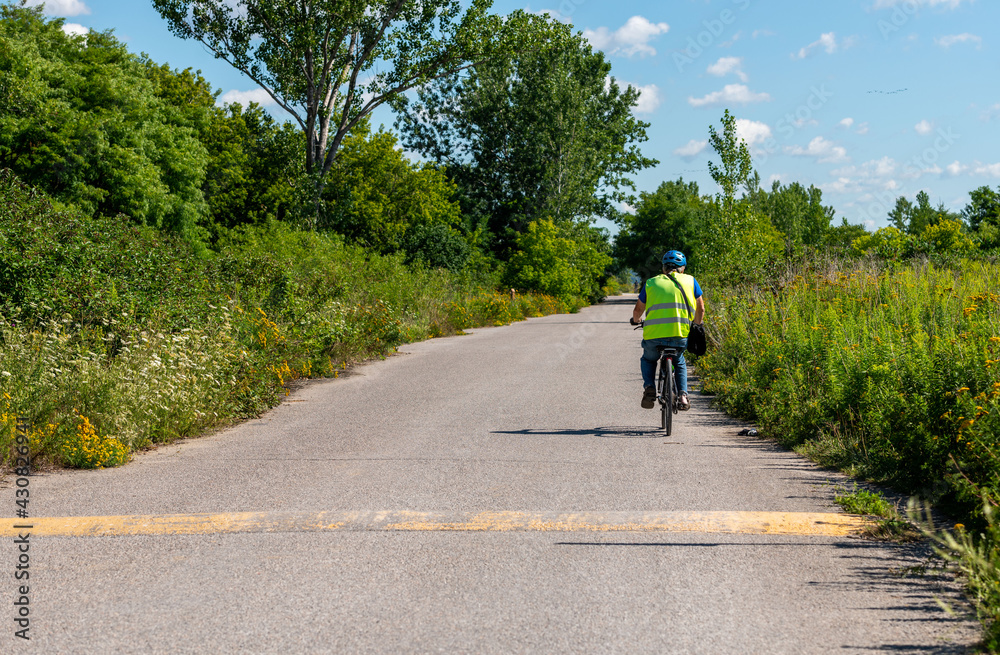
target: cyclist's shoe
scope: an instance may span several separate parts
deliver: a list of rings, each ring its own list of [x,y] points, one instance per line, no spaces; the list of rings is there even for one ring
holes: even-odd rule
[[[678,399],[678,409],[683,410],[690,410],[690,402],[687,394],[681,394]]]
[[[645,387],[641,402],[641,407],[645,409],[653,409],[656,398],[656,392],[655,387],[649,386]]]

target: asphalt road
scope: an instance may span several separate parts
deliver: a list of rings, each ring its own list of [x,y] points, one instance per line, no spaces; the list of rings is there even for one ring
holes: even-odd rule
[[[30,537],[30,642],[14,638],[16,543],[8,534],[0,551],[0,598],[8,598],[0,643],[2,653],[429,653],[702,653],[963,652],[979,635],[974,622],[945,615],[935,599],[955,600],[955,585],[939,575],[914,569],[927,562],[923,548],[879,543],[832,531],[833,493],[844,480],[758,438],[737,436],[743,426],[710,408],[709,398],[693,395],[693,409],[677,418],[673,437],[663,437],[655,410],[640,410],[639,334],[626,325],[634,295],[581,311],[405,346],[397,356],[359,368],[351,377],[309,384],[265,416],[217,434],[144,453],[123,469],[39,474],[30,480],[32,517],[60,517]],[[829,518],[781,532],[774,515]],[[0,515],[14,516],[14,489],[9,478],[0,493]],[[95,536],[95,524],[107,524],[110,536]],[[175,528],[179,520],[196,526],[184,532]]]

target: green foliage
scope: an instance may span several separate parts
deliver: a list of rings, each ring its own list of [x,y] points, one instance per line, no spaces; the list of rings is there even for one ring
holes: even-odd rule
[[[900,261],[918,254],[939,255],[958,257],[967,255],[975,250],[975,244],[965,231],[964,225],[958,221],[940,218],[936,222],[927,224],[919,234],[915,235],[904,232],[893,226],[882,228],[871,234],[866,234],[854,240],[852,250],[855,255],[871,254],[887,261]]]
[[[787,279],[779,290],[748,288],[715,292],[711,302],[719,346],[698,362],[707,387],[728,411],[758,421],[765,432],[822,460],[864,477],[898,486],[899,490],[953,503],[955,511],[978,512],[982,493],[1000,504],[1000,456],[995,451],[995,436],[1000,426],[1000,338],[997,333],[1000,302],[993,291],[998,265],[965,260],[959,269],[938,268],[932,264],[901,266],[883,272],[870,267],[842,272],[833,266]]]
[[[830,224],[834,214],[833,208],[822,206],[822,191],[815,186],[811,186],[807,189],[797,182],[782,186],[780,182],[775,181],[770,192],[760,190],[752,195],[752,202],[759,211],[768,216],[776,229],[784,235],[786,243],[786,252],[790,252],[802,246],[818,247],[822,245],[830,229]]]
[[[440,170],[430,165],[421,166],[413,164],[407,160],[393,135],[385,131],[369,134],[365,123],[345,140],[336,165],[330,177],[328,222],[322,223],[321,227],[330,228],[356,242],[383,253],[395,252],[403,248],[405,242],[426,238],[427,229],[441,227],[449,231],[462,222],[459,204],[453,201],[454,186]],[[407,233],[411,230],[416,232],[408,240]]]
[[[882,493],[856,489],[848,493],[839,493],[835,495],[834,502],[840,506],[847,512],[851,514],[876,516],[887,518],[894,516],[896,512],[895,507],[885,499]]]
[[[203,189],[212,221],[211,227],[217,231],[246,224],[262,223],[274,219],[296,224],[302,223],[312,210],[305,201],[309,196],[309,181],[305,175],[301,159],[302,135],[289,123],[278,125],[259,105],[251,104],[245,110],[240,104],[231,104],[224,109],[213,108],[208,122],[201,131],[201,139],[209,153]]]
[[[466,267],[470,259],[470,247],[467,241],[460,237],[454,230],[443,224],[417,225],[409,228],[403,242],[403,249],[406,253],[408,263],[421,262],[425,265],[432,268],[445,268],[452,271],[459,271]]]
[[[581,298],[595,302],[603,297],[602,290],[605,271],[612,261],[611,257],[583,239],[575,238],[550,220],[532,222],[517,241],[517,250],[507,266],[508,284],[516,288],[536,291],[553,296],[568,304],[579,303]]]
[[[661,273],[661,262],[663,254],[669,250],[678,250],[684,252],[689,261],[699,261],[710,206],[700,197],[697,184],[679,179],[675,182],[665,182],[653,193],[642,193],[634,215],[622,214],[618,220],[621,229],[616,238],[614,251],[616,259],[625,267],[632,269],[644,280]]]
[[[894,209],[888,214],[893,227],[901,231],[919,237],[929,228],[944,220],[960,222],[961,216],[948,211],[942,204],[936,209],[930,205],[930,196],[924,191],[920,191],[916,197],[916,205],[904,197],[898,197]]]
[[[9,171],[0,174],[0,384],[0,463],[7,463],[18,417],[28,419],[33,457],[58,464],[82,467],[119,466],[137,448],[199,433],[237,418],[252,416],[273,405],[295,378],[338,374],[351,363],[384,356],[403,342],[457,332],[465,327],[503,323],[546,312],[574,309],[552,297],[520,293],[515,300],[481,288],[496,281],[490,274],[406,266],[403,254],[382,256],[345,243],[337,235],[300,231],[277,221],[239,226],[220,235],[215,258],[198,257],[191,243],[118,219],[88,217],[77,211],[58,211],[44,195],[21,184]]]
[[[893,226],[878,229],[875,233],[866,234],[855,239],[851,245],[854,255],[872,254],[886,260],[898,261],[913,254],[914,244],[914,239],[908,234]]]
[[[854,241],[868,234],[868,232],[863,225],[853,224],[849,224],[846,218],[842,218],[840,225],[832,226],[824,237],[823,245],[836,251],[843,252],[848,252],[852,247]]]
[[[1000,193],[991,189],[987,186],[982,186],[970,192],[970,202],[963,211],[963,217],[968,223],[971,230],[976,236],[983,249],[992,249],[1000,247]]]
[[[144,62],[132,54],[108,32],[90,32],[86,38],[64,34],[61,20],[44,21],[39,10],[1,5],[0,10],[0,88],[5,96],[0,104],[0,168],[10,168],[62,202],[78,206],[87,213],[112,216],[122,212],[141,223],[200,238],[206,207],[201,189],[207,153],[197,136],[193,118],[161,97],[162,76],[154,76]]]
[[[611,65],[569,26],[535,15],[529,21],[532,46],[459,75],[442,78],[419,90],[419,98],[400,119],[406,146],[445,166],[459,187],[465,213],[475,216],[497,238],[493,251],[505,259],[510,256],[513,241],[533,221],[550,218],[557,223],[616,215],[615,203],[628,199],[628,192],[634,188],[630,175],[656,163],[640,154],[638,144],[646,140],[647,124],[635,119],[632,112],[640,94],[632,87],[621,88],[611,75]]]
[[[492,0],[474,0],[466,10],[458,0],[403,0],[391,3],[370,1],[345,3],[340,0],[319,0],[307,3],[276,3],[263,0],[246,0],[237,7],[224,0],[153,0],[153,5],[179,38],[200,40],[210,51],[256,81],[295,119],[304,134],[304,167],[313,183],[312,199],[318,212],[322,207],[320,199],[342,143],[358,124],[383,103],[398,103],[400,94],[446,74],[459,71],[493,56],[497,49],[516,47],[524,13],[516,12],[504,20],[488,13]]]
[[[925,243],[929,253],[945,254],[962,256],[971,254],[976,245],[966,232],[965,227],[960,221],[943,218],[936,223],[926,226],[920,235],[920,239]]]
[[[703,259],[711,265],[710,271],[719,280],[728,282],[762,280],[768,277],[771,272],[769,264],[780,260],[784,247],[784,240],[769,218],[753,204],[752,199],[757,191],[759,177],[753,169],[748,146],[738,135],[735,117],[726,110],[721,122],[724,128],[721,135],[710,125],[710,142],[721,160],[721,166],[709,161],[710,174],[722,190],[711,208],[704,236]],[[738,199],[736,193],[741,187],[746,194]]]
[[[756,192],[759,178],[754,171],[748,145],[738,136],[735,116],[726,109],[721,121],[723,128],[722,134],[718,133],[714,126],[709,126],[709,141],[713,149],[720,158],[721,164],[708,161],[709,173],[715,181],[722,189],[720,205],[724,216],[732,212],[735,206],[737,190],[741,188],[748,194]]]

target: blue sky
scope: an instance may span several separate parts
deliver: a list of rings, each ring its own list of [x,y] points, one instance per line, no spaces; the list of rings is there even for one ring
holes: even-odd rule
[[[637,114],[651,125],[644,152],[662,163],[636,177],[639,190],[652,192],[662,181],[682,178],[698,182],[703,194],[717,191],[706,168],[708,128],[729,108],[738,118],[742,135],[751,145],[756,167],[767,187],[773,179],[820,187],[840,218],[872,228],[884,227],[895,198],[927,191],[932,201],[960,211],[973,188],[1000,185],[1000,54],[994,31],[1000,22],[1000,3],[983,0],[854,0],[811,2],[784,0],[644,0],[609,2],[602,0],[494,0],[498,14],[520,9],[548,12],[582,30],[593,45],[608,54],[615,78],[643,90]],[[123,0],[48,0],[46,12],[66,18],[68,29],[112,29],[132,49],[177,68],[198,68],[228,100],[267,100],[251,81],[210,55],[200,44],[175,38],[149,3]],[[387,113],[375,118],[390,125],[393,118]]]

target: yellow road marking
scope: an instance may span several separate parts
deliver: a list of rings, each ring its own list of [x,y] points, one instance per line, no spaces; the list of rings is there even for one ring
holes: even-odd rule
[[[0,519],[0,537],[11,537],[28,532],[35,536],[74,537],[101,537],[110,536],[353,531],[585,532],[680,532],[831,536],[835,537],[856,534],[869,525],[863,518],[835,513],[747,512],[585,512],[569,513],[547,512],[459,512],[358,511],[354,512],[263,512],[173,515],[70,517],[40,517],[28,519]]]

